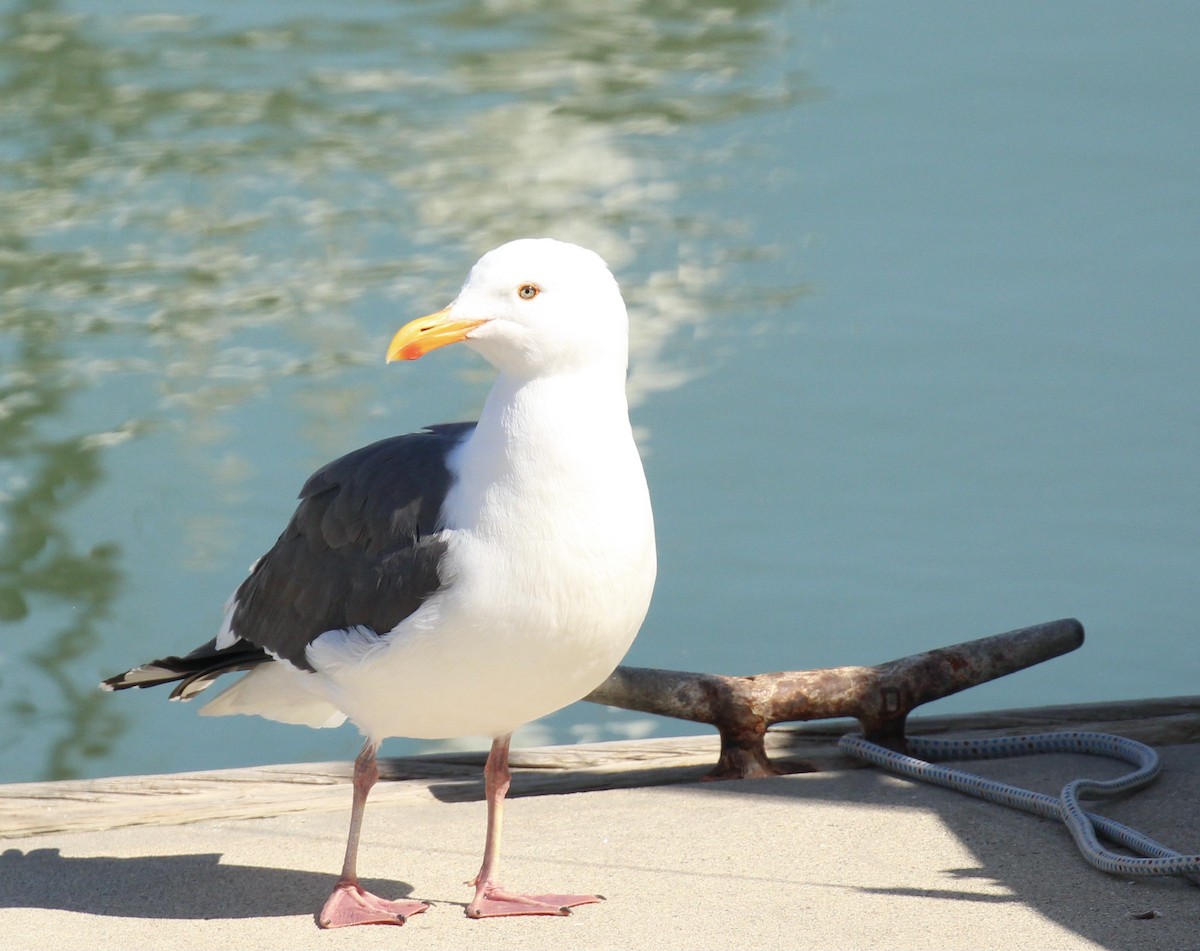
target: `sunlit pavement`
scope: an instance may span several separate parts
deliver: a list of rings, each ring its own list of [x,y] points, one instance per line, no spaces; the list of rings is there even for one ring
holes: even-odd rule
[[[360,865],[366,887],[388,897],[414,896],[433,906],[400,929],[381,925],[320,933],[312,922],[339,868],[347,811],[321,803],[319,810],[260,819],[228,819],[9,838],[0,863],[0,948],[28,948],[52,936],[56,946],[87,948],[339,947],[440,948],[861,948],[1147,949],[1192,946],[1200,893],[1179,879],[1132,882],[1095,872],[1080,859],[1065,832],[1053,823],[864,769],[804,774],[741,782],[691,783],[579,793],[518,796],[511,804],[502,877],[514,888],[602,893],[606,903],[578,908],[570,918],[468,920],[462,915],[483,829],[483,802],[438,801],[438,782],[403,802],[385,797],[368,809]],[[1200,745],[1163,746],[1164,775],[1147,791],[1100,809],[1182,851],[1200,851],[1194,818],[1200,805]],[[1039,757],[989,765],[994,775],[1049,791],[1070,776],[1109,768],[1076,757]],[[7,786],[0,795],[17,795],[23,787]]]

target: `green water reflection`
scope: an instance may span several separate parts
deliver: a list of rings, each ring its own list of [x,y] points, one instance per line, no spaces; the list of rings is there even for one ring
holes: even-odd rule
[[[21,369],[8,371],[0,385],[0,457],[7,471],[15,468],[21,476],[10,475],[3,505],[4,531],[0,538],[0,620],[10,623],[34,619],[48,625],[40,646],[24,656],[37,674],[30,679],[20,667],[3,669],[0,678],[5,697],[7,736],[0,732],[0,749],[13,745],[16,729],[34,732],[48,740],[43,775],[57,780],[80,772],[80,758],[104,758],[124,722],[118,710],[103,702],[91,685],[74,676],[79,661],[96,649],[99,623],[111,615],[119,584],[119,547],[107,542],[83,551],[72,539],[68,521],[74,504],[102,479],[99,447],[86,436],[51,439],[39,434],[39,423],[64,411],[70,392],[43,369],[57,361],[57,344],[38,321],[28,320],[16,344],[13,364]]]
[[[181,587],[197,588],[214,610],[238,576],[229,559],[267,543],[280,515],[262,511],[263,499],[290,497],[304,466],[390,428],[384,405],[437,392],[430,377],[398,397],[372,372],[399,301],[435,301],[450,293],[477,252],[516,235],[549,233],[591,246],[640,278],[628,287],[636,328],[631,391],[636,402],[700,376],[689,341],[722,334],[709,321],[732,306],[739,273],[757,273],[779,256],[736,210],[712,203],[742,146],[704,132],[749,115],[785,109],[816,95],[804,73],[791,66],[773,3],[368,3],[337,11],[319,4],[109,6],[32,2],[0,5],[0,350],[0,486],[4,508],[0,607],[7,629],[0,677],[10,778],[59,778],[147,767],[122,757],[147,731],[132,710],[93,690],[97,676],[153,653],[181,649],[210,636],[214,615],[181,611]],[[758,320],[777,313],[806,288],[792,273],[767,284]],[[279,439],[298,455],[278,462],[279,485],[263,485],[259,452]],[[462,385],[477,399],[487,375],[461,370]]]

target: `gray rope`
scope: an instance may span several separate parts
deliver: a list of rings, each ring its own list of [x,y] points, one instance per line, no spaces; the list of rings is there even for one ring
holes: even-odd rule
[[[838,741],[840,750],[890,771],[976,796],[986,800],[1064,822],[1086,861],[1102,871],[1125,876],[1191,875],[1200,872],[1200,855],[1182,855],[1121,823],[1086,811],[1079,804],[1080,798],[1107,798],[1137,789],[1151,783],[1161,770],[1157,753],[1145,744],[1114,735],[1094,732],[1070,731],[1033,735],[976,739],[906,738],[911,755],[900,754],[867,740],[860,734],[847,734]],[[1034,753],[1082,753],[1119,759],[1137,767],[1134,771],[1112,780],[1077,779],[1067,784],[1057,798],[949,767],[935,765],[935,761],[1003,758]],[[1133,857],[1109,851],[1100,844],[1097,834],[1138,854]]]

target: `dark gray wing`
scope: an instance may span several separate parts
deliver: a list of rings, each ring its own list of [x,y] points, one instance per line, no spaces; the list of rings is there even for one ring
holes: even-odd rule
[[[392,629],[441,586],[438,566],[447,544],[438,534],[442,504],[454,477],[448,467],[448,454],[474,430],[475,422],[435,425],[421,432],[385,439],[345,455],[316,471],[301,489],[299,506],[272,549],[260,559],[237,591],[231,628],[240,640],[220,650],[212,640],[184,657],[162,658],[108,679],[101,685],[113,690],[182,681],[171,696],[189,698],[222,674],[247,669],[277,656],[310,671],[304,648],[323,632],[362,625],[382,634]]]
[[[438,565],[447,545],[438,535],[441,507],[453,478],[446,461],[450,452],[474,429],[474,422],[436,426],[422,432],[382,440],[333,461],[316,472],[302,488],[299,507],[272,549],[262,557],[235,594],[232,633],[304,669],[311,669],[304,655],[309,643],[324,632],[361,625],[381,633],[391,630],[441,586]]]

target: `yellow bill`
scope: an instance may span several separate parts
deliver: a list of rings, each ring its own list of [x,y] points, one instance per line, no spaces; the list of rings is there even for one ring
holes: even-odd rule
[[[398,360],[416,360],[433,350],[465,339],[471,330],[483,324],[484,320],[464,320],[451,317],[447,307],[440,311],[414,320],[403,326],[394,336],[387,350],[386,358],[388,363]]]

